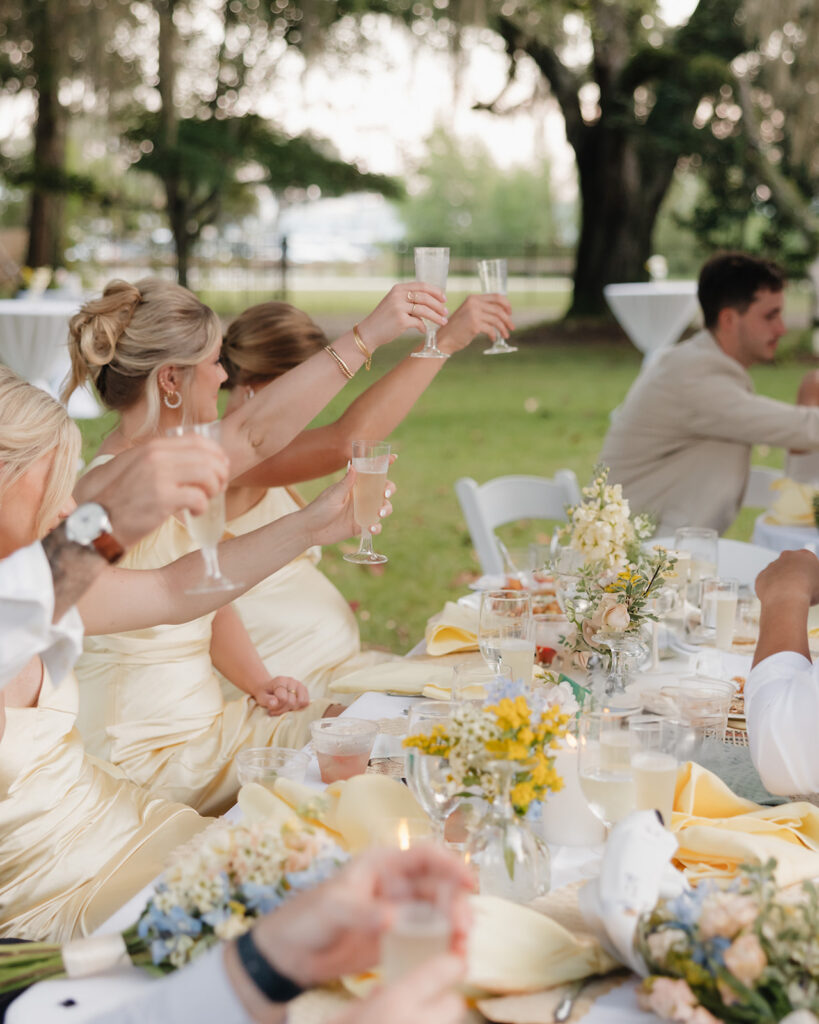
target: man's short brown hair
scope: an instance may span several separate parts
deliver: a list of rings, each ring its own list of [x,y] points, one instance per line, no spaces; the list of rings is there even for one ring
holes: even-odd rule
[[[739,252],[721,252],[710,258],[701,269],[698,284],[698,297],[703,313],[705,325],[710,328],[716,325],[720,311],[729,307],[744,314],[760,290],[781,291],[785,283],[785,273],[776,263]]]

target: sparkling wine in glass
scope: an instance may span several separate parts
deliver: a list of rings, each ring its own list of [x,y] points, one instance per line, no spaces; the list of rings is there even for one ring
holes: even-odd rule
[[[502,259],[477,260],[477,266],[482,292],[486,294],[507,294],[507,259]],[[509,345],[496,329],[493,345],[484,351],[485,355],[512,353],[517,351],[517,347]]]
[[[629,731],[631,743],[631,764],[635,785],[636,807],[640,810],[658,810],[666,827],[670,827],[679,763],[679,751],[685,736],[685,727],[682,722],[658,715],[641,714],[629,716]]]
[[[578,770],[581,790],[592,812],[609,828],[636,808],[636,790],[631,755],[631,739],[629,731],[629,713],[612,708],[599,711],[587,711],[580,716],[578,727]]]
[[[200,547],[205,563],[205,577],[201,583],[185,590],[189,594],[239,590],[243,585],[227,578],[220,569],[218,558],[218,545],[224,533],[226,520],[225,501],[225,493],[221,492],[210,499],[204,512],[198,515],[194,515],[186,510],[184,514],[186,526],[192,538]],[[170,428],[167,432],[167,436],[183,436],[187,434],[195,434],[209,438],[217,443],[221,443],[221,423],[217,421],[211,423],[185,424]]]
[[[414,252],[416,279],[439,288],[445,292],[447,281],[450,251],[448,247],[415,247]],[[448,358],[448,354],[439,349],[436,342],[438,326],[427,319],[422,319],[427,333],[423,348],[419,351],[411,353],[413,357],[422,358]]]
[[[513,680],[521,680],[527,685],[531,684],[533,672],[535,651],[531,593],[527,591],[503,590],[485,591],[481,596],[478,633],[479,648],[488,666],[495,671],[508,671]]]
[[[357,552],[343,556],[346,561],[363,564],[375,564],[388,562],[387,556],[374,552],[370,527],[379,522],[379,512],[383,504],[387,474],[390,462],[390,443],[370,441],[352,441],[352,465],[356,472],[356,478],[353,489],[354,518],[360,529],[360,544]]]

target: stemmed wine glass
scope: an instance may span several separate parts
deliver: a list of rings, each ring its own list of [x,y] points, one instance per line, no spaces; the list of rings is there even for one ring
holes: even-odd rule
[[[507,295],[507,259],[502,259],[477,260],[478,272],[483,293],[500,294]],[[494,341],[491,347],[485,350],[483,354],[488,355],[512,353],[518,351],[517,347],[509,345],[496,329]]]
[[[592,812],[609,828],[636,808],[637,799],[631,759],[631,736],[629,730],[630,711],[604,707],[601,711],[584,711],[578,719],[578,767],[580,787]]]
[[[346,560],[354,563],[367,564],[387,563],[388,559],[385,555],[374,552],[370,527],[379,522],[379,514],[383,501],[391,450],[390,443],[361,440],[352,442],[352,465],[356,472],[356,478],[353,489],[354,518],[360,529],[360,542],[358,551],[342,556]]]
[[[447,281],[450,251],[448,247],[415,247],[414,252],[416,279],[439,288],[445,292]],[[411,353],[414,358],[449,358],[448,354],[439,349],[436,342],[438,326],[427,319],[422,319],[427,333],[422,350]]]
[[[451,776],[448,758],[424,753],[414,748],[407,748],[405,756],[406,775],[408,786],[431,821],[436,840],[443,844],[447,819],[459,804],[461,797],[457,783]],[[408,736],[430,732],[435,725],[447,722],[453,706],[452,702],[436,701],[417,705],[411,709],[408,722]]]
[[[533,672],[535,647],[531,592],[511,590],[492,590],[482,593],[479,616],[478,637],[480,651],[488,666],[495,670],[508,670],[513,680],[521,679],[527,685],[531,684]]]
[[[218,559],[218,545],[224,533],[226,520],[225,493],[221,492],[210,499],[204,512],[198,515],[192,515],[188,510],[184,512],[186,526],[192,537],[199,545],[205,562],[205,576],[202,582],[185,590],[187,594],[207,593],[240,589],[243,584],[232,581],[221,572]],[[183,436],[187,434],[195,434],[209,438],[217,443],[221,443],[221,423],[216,421],[208,423],[178,425],[167,430],[167,436]]]

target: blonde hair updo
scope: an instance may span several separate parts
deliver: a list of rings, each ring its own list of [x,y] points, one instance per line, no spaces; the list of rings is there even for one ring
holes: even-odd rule
[[[41,457],[53,452],[54,456],[43,500],[34,526],[38,536],[42,536],[48,523],[52,522],[72,492],[77,472],[81,446],[81,434],[63,406],[44,391],[28,383],[4,366],[0,366],[0,504],[15,483]]]
[[[121,280],[110,281],[99,299],[89,301],[70,321],[68,343],[72,368],[63,390],[63,401],[89,380],[94,383],[101,399],[108,408],[118,411],[127,410],[144,397],[147,401],[146,418],[136,436],[156,431],[159,420],[161,394],[157,379],[161,366],[193,367],[204,361],[217,349],[221,339],[221,328],[217,315],[185,287],[156,278],[145,278],[133,285]],[[180,389],[184,403],[191,374],[186,372]]]
[[[223,386],[230,389],[236,386],[269,382],[298,365],[328,344],[327,336],[304,312],[287,303],[279,302],[267,302],[252,306],[231,322],[225,335],[221,359],[229,378]]]

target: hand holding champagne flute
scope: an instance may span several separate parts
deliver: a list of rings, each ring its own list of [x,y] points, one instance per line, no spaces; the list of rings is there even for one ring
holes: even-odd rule
[[[200,546],[205,563],[205,577],[201,584],[186,590],[190,594],[242,589],[243,584],[231,581],[222,573],[219,565],[217,549],[224,533],[226,517],[225,506],[225,493],[221,492],[210,499],[204,512],[198,515],[191,514],[187,509],[184,513],[186,526],[193,539]],[[187,434],[194,434],[208,438],[219,444],[221,437],[221,423],[216,421],[208,423],[179,425],[168,430],[168,436],[183,436]]]
[[[447,280],[450,252],[449,247],[415,247],[414,254],[416,278],[421,281],[439,288],[445,292]],[[421,350],[411,353],[414,358],[449,358],[448,353],[443,352],[437,345],[437,337],[438,325],[423,317],[426,334],[424,346]]]
[[[507,295],[507,276],[508,272],[506,259],[478,260],[477,267],[483,294],[496,294]],[[509,345],[496,329],[492,346],[484,351],[485,355],[512,353],[517,351],[517,347]]]
[[[387,477],[390,461],[390,446],[387,442],[358,440],[352,443],[352,466],[356,473],[353,491],[354,518],[361,531],[359,550],[353,554],[344,554],[344,559],[351,562],[365,564],[387,563],[387,557],[373,551],[371,528],[380,522],[380,510],[383,504]]]

